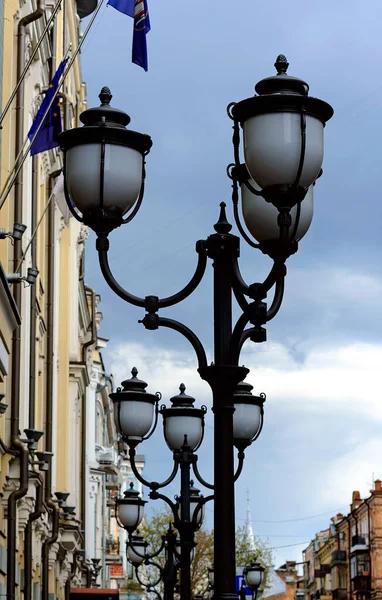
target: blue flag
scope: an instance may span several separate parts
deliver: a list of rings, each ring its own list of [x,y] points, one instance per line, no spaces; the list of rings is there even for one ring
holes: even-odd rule
[[[148,67],[147,48],[146,39],[146,35],[150,30],[150,22],[147,4],[147,0],[135,0],[134,23],[133,45],[132,52],[132,61],[143,68],[147,73]]]
[[[132,53],[132,62],[140,66],[146,71],[148,70],[147,45],[146,42],[146,35],[150,30],[150,22],[147,4],[147,0],[109,0],[108,4],[117,10],[133,18],[134,18],[134,27]]]
[[[133,18],[134,18],[134,12],[135,0],[109,0],[108,5],[109,5],[113,7],[117,10]]]
[[[60,79],[64,71],[68,59],[67,58],[62,61],[57,70],[47,91],[31,127],[28,133],[28,138],[32,141],[35,134],[43,119],[43,123],[30,149],[31,156],[53,148],[59,146],[57,139],[58,134],[62,132],[62,126],[59,99],[55,97],[57,93]],[[45,118],[43,117],[53,97],[55,98]]]

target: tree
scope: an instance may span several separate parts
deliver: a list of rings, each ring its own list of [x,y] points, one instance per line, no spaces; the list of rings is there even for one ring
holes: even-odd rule
[[[195,534],[196,546],[191,568],[192,596],[206,593],[208,589],[208,568],[213,565],[213,533],[202,526]],[[255,557],[265,567],[264,582],[262,588],[266,588],[268,568],[272,563],[272,553],[268,545],[255,537],[255,551],[253,551],[251,541],[248,537],[244,525],[236,530],[236,565],[241,566],[250,564]],[[173,519],[171,511],[165,507],[164,509],[155,511],[150,518],[146,520],[141,529],[149,545],[147,550],[151,553],[158,551],[162,542],[162,536],[165,535]],[[147,583],[154,584],[159,577],[158,569],[148,566],[145,570],[143,580]],[[165,562],[165,555],[163,551],[153,560],[163,568]],[[162,581],[157,587],[158,591],[163,593],[163,586]]]

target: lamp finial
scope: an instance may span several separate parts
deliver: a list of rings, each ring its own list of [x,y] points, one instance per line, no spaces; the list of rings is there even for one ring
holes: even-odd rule
[[[278,55],[278,56],[274,65],[276,69],[278,74],[284,74],[286,73],[289,66],[286,56],[282,54]]]
[[[104,86],[101,90],[100,95],[99,93],[99,98],[101,102],[101,105],[109,105],[113,96],[112,96],[110,88],[106,86]]]

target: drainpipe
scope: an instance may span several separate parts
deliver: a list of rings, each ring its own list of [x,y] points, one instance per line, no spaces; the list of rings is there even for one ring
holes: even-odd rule
[[[35,429],[35,410],[36,388],[36,332],[37,322],[36,305],[37,299],[36,284],[30,287],[30,350],[29,373],[29,429]],[[37,210],[38,188],[38,161],[37,156],[33,156],[32,161],[32,190],[31,213],[31,231],[34,232],[37,224]],[[31,245],[31,264],[34,269],[37,263],[37,243],[36,236],[34,236]]]
[[[19,435],[20,407],[20,373],[21,351],[21,326],[15,329],[12,337],[11,406],[11,449],[18,453],[20,462],[20,483],[19,488],[11,493],[8,500],[7,535],[7,600],[15,600],[16,592],[16,539],[17,531],[16,527],[17,501],[27,494],[28,486],[28,450],[20,440]],[[19,20],[17,36],[17,81],[19,81],[25,66],[26,27],[43,15],[45,8],[45,0],[38,0],[36,10]],[[24,112],[25,93],[24,80],[18,89],[16,107],[15,155],[18,156],[24,141]],[[14,196],[14,222],[22,222],[23,206],[22,188],[23,180],[23,171],[21,168],[15,181]],[[22,240],[15,240],[13,258],[15,271],[22,255]],[[17,308],[21,313],[21,297],[22,289],[20,285],[14,285],[14,297]]]
[[[370,587],[372,590],[372,570],[371,549],[371,527],[370,510],[370,506],[369,502],[373,496],[369,498],[364,500],[365,503],[367,507],[368,515],[368,534],[369,538],[368,542],[369,552],[369,563],[370,583]]]
[[[350,517],[348,516],[343,517],[345,518],[348,524],[348,546],[347,553],[348,571],[347,576],[348,574],[348,600],[351,600],[352,596],[352,590],[351,592],[352,587],[351,570],[350,550],[351,548],[351,532]],[[352,517],[352,512],[350,514]]]
[[[39,484],[36,490],[36,498],[35,511],[30,516],[25,530],[24,549],[24,600],[32,600],[32,550],[33,522],[40,518],[45,510],[43,504],[43,479],[39,474],[35,473],[33,474],[38,478]]]
[[[82,500],[81,507],[81,516],[82,528],[85,529],[86,525],[86,504],[87,482],[86,477],[87,473],[86,466],[86,453],[87,447],[86,424],[86,394],[83,394],[82,401],[82,446],[81,450],[82,454],[81,467],[81,496]],[[91,288],[85,286],[85,291],[91,294],[91,339],[83,344],[82,353],[82,358],[85,368],[87,364],[87,348],[95,344],[97,339],[96,320],[96,292]]]
[[[45,451],[52,452],[53,446],[53,408],[54,386],[54,310],[55,300],[54,296],[55,288],[55,202],[51,202],[49,206],[48,221],[47,262],[47,274],[48,278],[47,295],[47,359],[46,382],[46,414],[45,439]],[[49,554],[50,546],[56,542],[58,538],[59,522],[59,509],[52,499],[52,466],[46,473],[45,486],[45,502],[48,508],[51,509],[53,516],[52,535],[44,541],[42,549],[42,592],[41,596],[42,600],[48,600],[49,592]],[[53,180],[62,170],[58,170],[50,175],[49,180],[49,197],[51,196],[53,188]]]
[[[70,600],[70,597],[71,583],[75,576],[78,567],[77,558],[80,554],[80,552],[79,551],[75,551],[73,555],[73,561],[71,567],[71,572],[65,584],[65,600]]]

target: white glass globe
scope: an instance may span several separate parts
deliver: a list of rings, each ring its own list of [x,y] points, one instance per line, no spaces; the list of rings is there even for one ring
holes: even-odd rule
[[[132,548],[130,544],[127,547],[127,557],[128,559],[133,565],[138,566],[142,564],[144,560],[144,556],[146,552],[146,547],[143,545],[138,545],[137,543],[136,548],[137,552],[134,550],[134,545]],[[140,553],[138,554],[136,553],[138,552]],[[134,543],[133,541],[132,544]]]
[[[184,443],[185,435],[187,435],[187,445],[193,450],[200,444],[203,433],[202,419],[198,416],[192,416],[175,414],[174,416],[166,416],[164,425],[165,429],[165,439],[170,449],[174,451],[180,450]]]
[[[116,209],[123,214],[127,212],[137,200],[142,182],[142,165],[143,157],[141,153],[129,147],[113,144],[105,144],[104,178],[104,189],[103,204],[104,208],[112,211]],[[92,209],[101,209],[100,200],[101,148],[101,143],[92,143],[90,144],[83,144],[69,148],[66,153],[66,175],[69,194],[76,207],[83,213]]]
[[[131,529],[135,530],[139,525],[143,519],[144,511],[144,505],[136,504],[132,503],[118,503],[118,518],[123,527],[127,529]]]
[[[261,407],[255,404],[243,403],[235,403],[235,411],[233,415],[233,436],[235,441],[249,441],[253,439],[260,428],[261,422]]]
[[[263,571],[261,570],[257,570],[250,568],[246,571],[245,576],[245,581],[248,588],[252,590],[256,590],[261,585],[263,577]]]
[[[266,201],[262,196],[258,196],[254,194],[242,182],[241,187],[242,209],[243,217],[247,228],[253,237],[260,242],[267,240],[274,240],[280,238],[280,229],[277,222],[279,211],[274,205]],[[308,189],[304,199],[301,203],[301,207],[298,225],[294,239],[299,242],[309,229],[313,216],[314,203],[313,198],[313,184]],[[295,227],[297,211],[297,206],[294,206],[290,212],[292,223],[289,230],[290,237],[294,231]],[[248,182],[257,190],[261,189],[257,183],[251,178]]]
[[[254,116],[246,120],[243,126],[244,134],[244,153],[246,166],[251,176],[262,188],[274,185],[291,184],[295,183],[299,165],[301,152],[301,115],[296,112],[272,112]],[[307,188],[316,180],[323,162],[323,123],[315,117],[306,115],[306,143],[303,167],[298,185]]]
[[[154,405],[150,402],[134,400],[116,400],[114,403],[114,418],[117,430],[126,438],[142,438],[147,434],[151,427],[153,421],[154,411]]]

